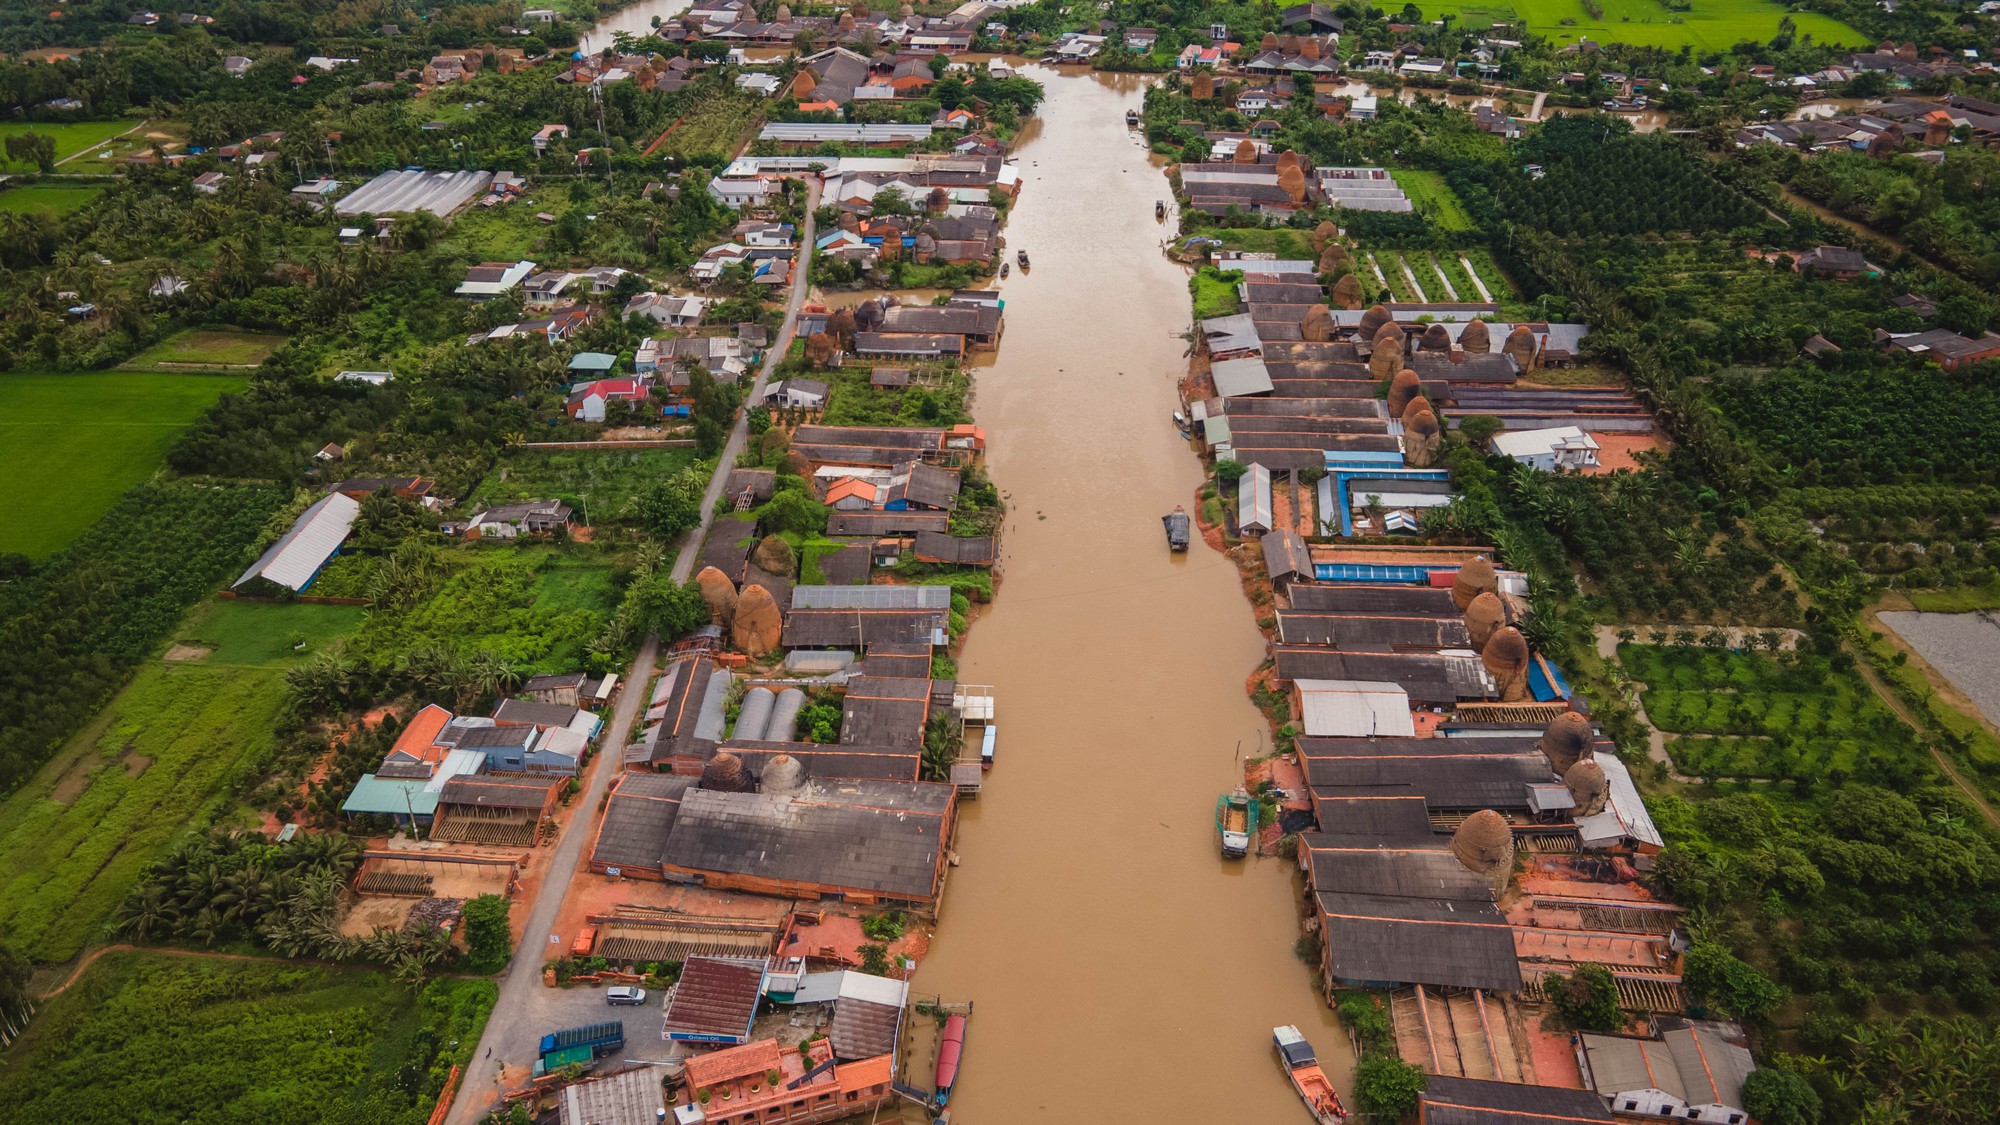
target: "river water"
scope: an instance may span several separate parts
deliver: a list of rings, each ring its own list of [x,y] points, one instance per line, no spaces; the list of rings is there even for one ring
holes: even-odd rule
[[[1014,152],[1025,186],[1006,231],[1009,247],[1029,250],[1035,268],[1002,281],[1007,327],[997,361],[977,375],[975,415],[988,434],[991,475],[1009,496],[1001,594],[975,624],[960,662],[963,682],[993,685],[998,702],[999,752],[982,797],[966,804],[937,939],[913,981],[917,992],[976,1002],[954,1117],[969,1122],[1153,1123],[1200,1120],[1279,1122],[1306,1120],[1268,1045],[1273,1025],[1296,1022],[1308,1033],[1344,1092],[1352,1078],[1346,1042],[1291,949],[1297,934],[1296,878],[1282,859],[1220,860],[1212,822],[1215,797],[1241,777],[1237,759],[1265,746],[1268,728],[1243,691],[1264,650],[1231,562],[1200,544],[1181,557],[1167,552],[1159,516],[1194,497],[1200,466],[1171,425],[1189,318],[1185,272],[1163,258],[1152,204],[1169,189],[1122,120],[1144,89],[1138,76],[1071,74],[1028,68],[1049,89],[1037,132]]]

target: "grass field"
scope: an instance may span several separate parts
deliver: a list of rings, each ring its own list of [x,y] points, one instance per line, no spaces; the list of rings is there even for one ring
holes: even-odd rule
[[[708,154],[734,155],[736,149],[757,122],[760,106],[755,100],[715,98],[700,102],[650,155],[662,157]]]
[[[378,612],[371,614],[353,642],[361,653],[386,660],[428,645],[494,654],[520,671],[567,672],[582,665],[588,645],[600,635],[619,601],[607,553],[582,546],[500,546],[474,543],[440,552],[440,575],[429,597],[406,612]]]
[[[1410,198],[1415,209],[1441,229],[1449,231],[1473,230],[1473,223],[1463,206],[1439,173],[1425,170],[1399,169],[1392,172],[1395,181]]]
[[[18,213],[38,213],[51,217],[59,217],[78,210],[89,204],[105,190],[104,186],[96,184],[69,184],[47,183],[26,185],[0,191],[0,210]]]
[[[1193,302],[1193,314],[1198,319],[1232,315],[1239,310],[1239,300],[1236,288],[1241,276],[1231,270],[1228,279],[1214,268],[1204,266],[1190,278],[1189,284]]]
[[[365,608],[311,604],[277,604],[217,599],[205,604],[179,633],[174,644],[196,646],[209,650],[199,661],[206,665],[284,666],[298,663],[324,647],[328,642],[358,630],[366,616]]]
[[[0,375],[0,450],[7,451],[6,480],[12,518],[0,522],[0,552],[16,552],[40,559],[58,550],[97,519],[126,491],[155,472],[175,435],[227,392],[241,390],[242,378],[199,375],[151,375],[105,372],[101,373]]]
[[[1745,39],[1764,42],[1774,37],[1779,19],[1790,13],[1801,35],[1810,34],[1816,44],[1865,45],[1865,35],[1829,17],[1804,11],[1792,12],[1773,0],[1694,0],[1690,12],[1670,12],[1657,0],[1602,0],[1603,20],[1593,20],[1578,0],[1515,0],[1511,3],[1441,3],[1418,2],[1427,20],[1454,13],[1464,28],[1479,27],[1491,22],[1526,21],[1530,30],[1563,45],[1586,39],[1674,49],[1683,45],[1722,51]],[[1572,26],[1562,25],[1564,19],[1577,21]]]
[[[453,222],[443,245],[447,250],[458,250],[478,260],[518,260],[537,256],[550,230],[550,225],[535,219],[538,212],[559,216],[571,208],[571,196],[565,184],[537,183],[530,198],[494,208],[470,207]]]
[[[43,123],[0,122],[0,140],[13,136],[35,133],[54,137],[56,141],[56,159],[60,161],[82,150],[132,129],[137,122],[126,120]],[[0,149],[0,171],[26,171],[34,169],[32,163],[6,160],[4,149]]]
[[[1275,253],[1279,258],[1300,259],[1316,258],[1309,241],[1309,232],[1278,228],[1213,228],[1189,232],[1222,240],[1226,249],[1254,252]]]
[[[578,518],[597,525],[631,520],[636,497],[695,462],[693,448],[663,448],[653,449],[557,450],[509,450],[473,491],[469,501],[479,507],[531,499],[573,497],[582,501],[586,510]]]
[[[0,807],[0,928],[20,952],[36,960],[65,961],[102,934],[111,914],[156,857],[182,835],[232,808],[236,781],[271,744],[283,684],[277,671],[154,664],[144,667],[102,716]]]
[[[419,1125],[428,1118],[451,1065],[468,1061],[498,992],[491,980],[436,980],[416,995],[382,971],[243,961],[209,961],[165,954],[120,951],[97,962],[63,993],[48,1002],[9,1051],[0,1074],[0,1102],[11,1125],[80,1125],[87,1122],[202,1122],[208,1125],[251,1125],[286,1119],[379,1125]]]
[[[1952,613],[2000,609],[2000,586],[1976,587],[1965,586],[1935,590],[1909,590],[1904,593],[1917,611]]]
[[[282,336],[244,332],[191,329],[179,333],[142,352],[123,365],[123,369],[171,371],[203,366],[226,368],[253,367],[261,364],[285,342]]]

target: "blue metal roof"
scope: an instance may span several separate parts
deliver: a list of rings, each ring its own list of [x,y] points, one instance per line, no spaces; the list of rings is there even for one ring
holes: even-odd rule
[[[1572,691],[1561,671],[1554,663],[1538,655],[1536,659],[1529,662],[1528,679],[1530,691],[1536,702],[1553,702],[1570,698]]]

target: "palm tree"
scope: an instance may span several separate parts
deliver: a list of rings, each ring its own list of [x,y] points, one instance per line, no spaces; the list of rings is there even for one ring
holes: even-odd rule
[[[520,673],[509,666],[495,654],[481,650],[473,658],[467,670],[468,684],[479,696],[498,697],[514,689],[522,680]]]

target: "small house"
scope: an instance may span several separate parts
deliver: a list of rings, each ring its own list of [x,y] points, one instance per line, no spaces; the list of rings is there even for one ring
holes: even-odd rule
[[[603,423],[606,419],[609,405],[614,402],[641,403],[649,397],[650,390],[647,384],[638,379],[599,379],[580,385],[570,393],[566,406],[567,412],[578,421]]]
[[[829,391],[828,383],[816,380],[799,378],[784,379],[768,388],[764,400],[767,405],[804,409],[818,409],[824,407]]]
[[[1493,451],[1539,470],[1579,469],[1598,466],[1599,442],[1576,426],[1569,426],[1500,433],[1490,441]]]
[[[1838,280],[1850,280],[1870,271],[1864,256],[1858,251],[1846,247],[1830,246],[1820,246],[1799,256],[1794,266],[1800,273],[1820,276]]]

